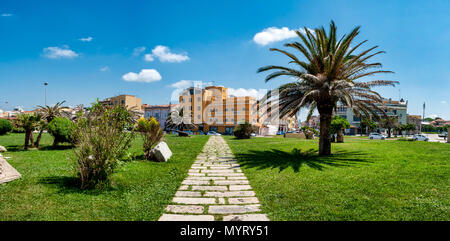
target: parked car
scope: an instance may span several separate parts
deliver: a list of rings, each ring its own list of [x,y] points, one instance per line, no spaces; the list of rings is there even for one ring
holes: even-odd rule
[[[370,139],[378,139],[385,140],[386,136],[383,135],[379,133],[370,133],[369,138]]]
[[[448,135],[448,133],[444,131],[445,132],[442,132],[437,136],[442,137],[447,137]]]
[[[429,138],[421,134],[416,134],[413,136],[413,140],[416,141],[428,141],[429,139]]]
[[[277,134],[278,135],[283,135],[287,132],[282,131],[278,131]]]
[[[214,131],[210,131],[206,134],[209,135],[213,135],[220,136],[221,134]]]
[[[250,136],[252,137],[256,137],[256,134],[255,133],[251,133]]]

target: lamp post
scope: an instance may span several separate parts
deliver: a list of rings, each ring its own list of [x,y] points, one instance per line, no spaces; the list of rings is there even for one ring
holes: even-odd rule
[[[45,102],[45,106],[47,106],[46,90],[46,88],[48,84],[47,82],[44,82],[44,88]]]

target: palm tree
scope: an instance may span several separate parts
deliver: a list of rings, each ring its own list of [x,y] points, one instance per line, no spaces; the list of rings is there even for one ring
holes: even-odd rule
[[[60,102],[57,102],[54,106],[50,106],[46,105],[47,106],[40,106],[39,104],[38,108],[42,109],[39,111],[42,112],[43,116],[47,121],[49,124],[55,117],[59,117],[62,116],[63,112],[63,109],[69,108],[66,106],[61,106],[66,102],[64,101]]]
[[[381,124],[382,127],[387,129],[388,133],[388,138],[392,137],[391,136],[392,130],[393,129],[398,125],[398,116],[388,116],[383,119],[382,119],[380,124]]]
[[[29,146],[34,147],[34,145],[32,135],[33,130],[36,128],[39,123],[41,119],[41,115],[36,113],[33,115],[29,114],[25,114],[19,115],[17,120],[16,121],[16,125],[19,127],[23,128],[25,131],[25,138],[24,149],[27,150]]]
[[[183,131],[192,129],[196,127],[196,125],[191,123],[190,121],[190,117],[186,115],[185,114],[184,108],[180,106],[181,107],[174,108],[170,113],[167,119],[166,120],[166,128],[171,129],[177,132],[178,132],[179,136],[185,136],[188,134]]]
[[[299,52],[307,61],[303,61],[293,54],[273,47],[269,50],[280,52],[290,58],[290,64],[294,64],[294,68],[288,67],[271,65],[258,69],[258,73],[266,71],[275,70],[265,78],[266,82],[280,76],[294,77],[298,81],[279,87],[279,94],[280,116],[293,116],[303,107],[310,107],[310,112],[317,108],[320,116],[320,132],[319,155],[327,155],[331,153],[330,127],[333,111],[339,102],[353,109],[354,113],[362,113],[366,116],[376,116],[384,111],[377,106],[383,102],[381,96],[370,88],[377,86],[395,85],[398,81],[378,80],[359,82],[358,79],[380,73],[392,73],[391,71],[377,70],[371,69],[381,67],[381,63],[367,63],[370,58],[385,52],[381,51],[371,52],[379,46],[372,47],[359,53],[354,52],[367,41],[353,44],[354,39],[359,33],[359,26],[353,29],[348,35],[344,35],[338,40],[336,24],[331,20],[328,35],[323,27],[310,30],[305,27],[304,32],[295,31],[302,42],[294,42],[283,45]]]
[[[43,132],[47,127],[47,126],[54,118],[59,117],[63,115],[63,109],[68,108],[68,107],[61,105],[66,102],[64,101],[60,102],[57,102],[54,106],[50,106],[46,105],[45,107],[40,105],[37,107],[41,109],[40,111],[42,114],[43,119],[45,119],[45,122],[44,120],[40,120],[38,126],[40,130],[34,146],[38,148],[40,143],[41,137]]]

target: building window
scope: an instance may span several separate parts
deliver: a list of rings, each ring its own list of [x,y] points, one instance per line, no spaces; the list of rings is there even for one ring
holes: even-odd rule
[[[201,107],[199,106],[196,108],[199,110],[201,110]]]
[[[353,121],[360,121],[360,117],[356,116],[353,116]]]
[[[121,103],[124,104],[125,104],[125,100],[121,100]]]
[[[192,110],[192,106],[189,106],[189,109]]]
[[[201,97],[197,97],[197,101],[201,102],[199,101],[201,101]]]
[[[199,115],[198,114],[197,119],[200,119],[201,117],[201,115]]]

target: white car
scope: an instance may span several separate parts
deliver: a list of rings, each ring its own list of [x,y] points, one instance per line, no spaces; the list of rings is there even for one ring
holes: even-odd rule
[[[415,134],[412,139],[415,141],[428,141],[429,139],[429,138],[421,134]]]
[[[385,140],[386,136],[383,135],[379,133],[370,133],[369,138],[370,139],[378,139]]]
[[[210,131],[206,134],[209,135],[213,135],[220,136],[221,134],[214,131]]]

